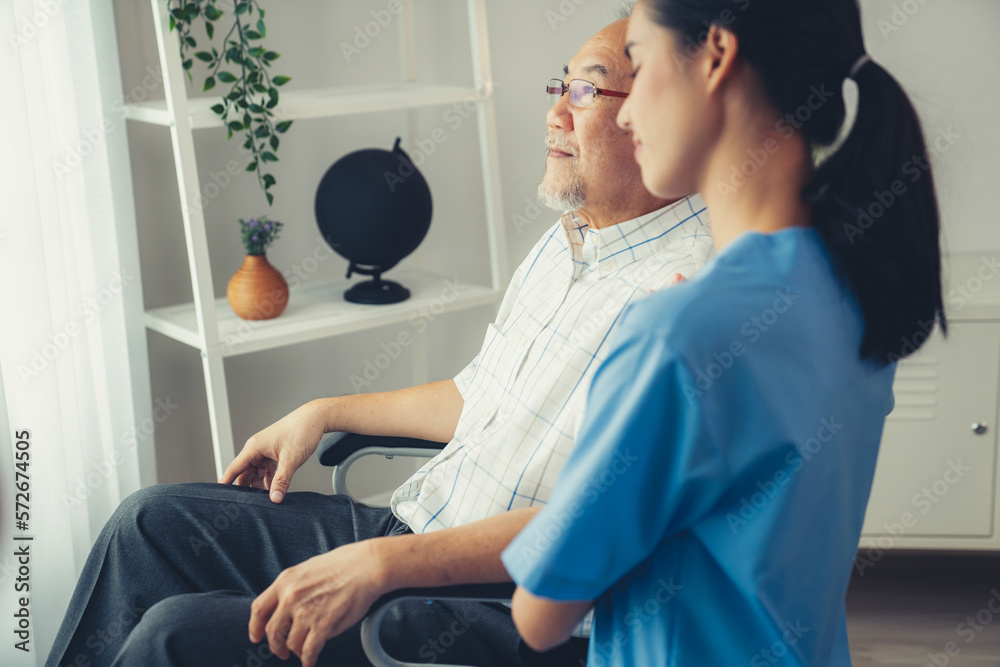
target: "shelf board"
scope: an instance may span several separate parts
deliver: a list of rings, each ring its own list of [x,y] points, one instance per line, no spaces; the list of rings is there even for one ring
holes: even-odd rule
[[[274,109],[275,117],[282,120],[291,119],[319,118],[439,105],[482,99],[482,94],[472,87],[404,83],[400,84],[371,84],[349,87],[338,87],[282,92],[279,105]],[[173,116],[168,112],[164,99],[126,105],[126,119],[166,126],[174,126]],[[189,115],[192,129],[224,126],[221,119],[211,110],[211,106],[221,102],[222,97],[188,98]]]
[[[344,300],[343,292],[359,280],[338,280],[313,283],[292,289],[287,307],[279,317],[270,320],[248,321],[239,318],[232,310],[226,298],[216,299],[220,348],[224,357],[266,350],[396,323],[406,323],[417,331],[418,320],[422,318],[429,322],[441,314],[496,302],[501,293],[488,287],[471,285],[424,272],[403,269],[392,272],[387,278],[398,281],[411,291],[411,297],[402,303],[375,306],[350,303]],[[199,335],[194,303],[188,303],[145,311],[145,323],[148,328],[196,348],[204,350],[206,345]]]

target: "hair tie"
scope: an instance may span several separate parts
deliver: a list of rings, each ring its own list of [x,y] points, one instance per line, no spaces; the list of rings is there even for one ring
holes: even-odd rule
[[[846,78],[854,79],[858,72],[867,64],[872,61],[867,53],[865,53],[858,58],[852,67]]]

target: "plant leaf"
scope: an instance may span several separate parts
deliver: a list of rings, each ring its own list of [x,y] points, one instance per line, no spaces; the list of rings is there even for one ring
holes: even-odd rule
[[[207,91],[215,87],[215,81],[214,77],[207,77],[204,84],[203,91]],[[215,105],[220,107],[223,105]],[[220,111],[216,113],[222,113]]]
[[[243,124],[238,121],[232,121],[228,123],[228,127],[233,131],[242,131],[244,128]]]
[[[256,26],[258,31],[262,36],[266,36],[266,27],[262,19],[258,19]],[[263,12],[261,12],[261,17],[263,17]]]
[[[257,40],[262,38],[261,34],[254,30],[246,29],[243,34],[249,39]]]
[[[263,179],[265,186],[270,186],[275,184],[276,182],[275,178],[269,174],[264,174]]]
[[[273,205],[273,200],[274,198],[272,194],[268,192],[265,192],[266,197],[269,205]]]
[[[211,62],[214,58],[211,53],[204,51],[199,51],[194,54],[197,58],[205,62]]]
[[[271,147],[273,150],[277,150],[279,145],[279,140],[277,136],[272,134],[270,137],[270,143]]]
[[[265,61],[272,61],[277,59],[280,57],[279,53],[272,51],[266,51],[263,56]]]
[[[281,75],[272,78],[272,83],[276,86],[281,86],[291,80],[291,77]]]
[[[265,151],[261,153],[261,158],[266,162],[274,162],[278,161],[277,156],[273,153],[269,151]]]
[[[256,170],[257,165],[257,161],[256,160],[249,162],[246,168],[247,173],[248,172],[252,172]]]
[[[205,25],[206,32],[210,40],[214,38],[214,24],[208,21]]]
[[[205,14],[208,19],[212,21],[218,20],[220,18],[224,15],[224,12],[213,5],[208,5],[205,9]]]
[[[219,81],[226,83],[233,83],[237,81],[237,79],[232,73],[223,70],[218,72],[217,75]]]
[[[223,104],[219,103],[220,104],[216,104],[211,107],[212,111],[219,115],[223,114],[225,110],[225,106]]]
[[[276,124],[275,127],[276,132],[283,133],[287,131],[292,124],[293,120],[286,120],[288,121],[283,121]]]

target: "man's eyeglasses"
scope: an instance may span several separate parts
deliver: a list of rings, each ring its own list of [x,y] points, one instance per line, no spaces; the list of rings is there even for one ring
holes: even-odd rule
[[[585,107],[591,104],[597,95],[626,98],[629,93],[625,93],[598,88],[591,82],[580,79],[574,79],[565,84],[563,80],[553,78],[548,82],[547,89],[552,106],[568,91],[570,104],[575,107]]]

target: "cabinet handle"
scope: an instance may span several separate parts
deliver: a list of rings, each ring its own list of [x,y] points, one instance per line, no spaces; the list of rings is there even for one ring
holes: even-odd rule
[[[971,425],[972,431],[978,435],[981,435],[986,433],[988,429],[986,422],[976,422]]]

